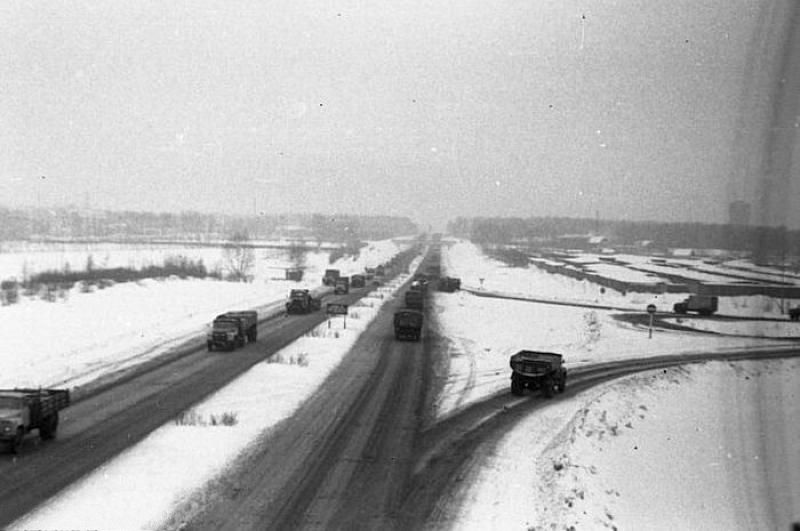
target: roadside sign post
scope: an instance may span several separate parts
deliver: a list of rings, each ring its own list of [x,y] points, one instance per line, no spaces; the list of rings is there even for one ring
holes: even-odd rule
[[[348,312],[348,304],[332,303],[328,303],[326,306],[326,312],[329,317],[328,322],[328,327],[330,330],[331,324],[330,316],[335,315],[342,315],[344,319],[344,329],[346,329],[346,319]]]
[[[649,339],[653,339],[652,338],[654,315],[657,309],[654,304],[649,304],[646,309],[649,315]]]

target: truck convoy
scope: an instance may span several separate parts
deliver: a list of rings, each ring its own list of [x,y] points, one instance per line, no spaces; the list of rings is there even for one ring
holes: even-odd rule
[[[521,350],[510,357],[510,365],[512,370],[511,383],[511,393],[520,397],[524,392],[525,388],[534,389],[541,389],[547,398],[551,398],[556,392],[563,393],[566,385],[567,371],[563,364],[563,356],[555,353]]]
[[[405,309],[397,311],[394,316],[394,326],[395,338],[399,340],[406,339],[416,341],[420,340],[423,321],[423,314],[418,311]]]
[[[340,270],[336,269],[326,269],[322,281],[323,285],[330,286],[335,286],[336,282],[340,277]]]
[[[711,315],[717,311],[718,307],[718,297],[714,296],[700,295],[691,295],[688,298],[681,302],[674,304],[673,308],[675,313],[680,314],[686,314],[689,312],[696,312],[701,315]]]
[[[243,346],[249,342],[255,342],[257,339],[257,325],[258,317],[256,311],[232,311],[217,316],[212,323],[212,329],[207,336],[207,347],[209,351],[219,348],[228,350],[232,350]]]
[[[25,435],[34,429],[38,429],[41,439],[48,440],[55,438],[59,420],[59,410],[69,407],[70,401],[69,391],[65,389],[0,389],[0,441],[10,443],[12,452],[18,453],[23,443]]]
[[[289,295],[289,299],[286,303],[286,308],[287,314],[305,314],[320,310],[322,299],[313,297],[313,296],[308,289],[292,289]]]

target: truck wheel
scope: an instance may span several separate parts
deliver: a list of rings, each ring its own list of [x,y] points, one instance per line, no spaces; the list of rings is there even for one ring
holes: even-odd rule
[[[560,394],[565,392],[566,384],[566,377],[563,377],[559,382],[559,383],[556,390]]]
[[[522,396],[524,393],[524,385],[517,379],[512,377],[511,384],[511,393],[516,396]]]
[[[207,349],[208,351],[212,351],[214,350],[214,346],[213,343],[209,342],[207,342]]]
[[[12,443],[11,449],[13,454],[19,454],[21,448],[24,441],[24,430],[20,426],[17,431]]]
[[[41,439],[46,440],[51,440],[55,438],[57,430],[58,424],[58,413],[52,415],[46,419],[43,419],[42,424],[40,428],[40,435]]]
[[[552,378],[548,377],[543,384],[543,393],[546,398],[552,398],[555,393],[555,382]]]

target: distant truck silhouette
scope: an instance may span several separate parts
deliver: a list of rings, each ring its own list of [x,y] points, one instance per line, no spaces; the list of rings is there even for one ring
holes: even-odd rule
[[[692,295],[680,302],[673,305],[674,313],[681,314],[686,314],[689,312],[696,312],[701,315],[711,315],[717,311],[718,307],[718,296]]]
[[[394,316],[394,330],[396,339],[407,339],[415,341],[420,340],[424,318],[422,313],[418,311],[405,309],[397,311]]]
[[[350,277],[339,277],[335,283],[334,290],[334,294],[345,294],[349,293],[350,287]]]
[[[335,286],[336,282],[340,276],[340,270],[336,269],[326,269],[322,281],[323,285],[330,286]]]
[[[407,308],[423,310],[424,306],[424,295],[423,291],[419,290],[409,289],[405,295],[405,305]]]
[[[286,308],[287,314],[306,314],[321,309],[321,298],[314,298],[308,289],[292,289],[289,295],[289,299],[286,303]]]

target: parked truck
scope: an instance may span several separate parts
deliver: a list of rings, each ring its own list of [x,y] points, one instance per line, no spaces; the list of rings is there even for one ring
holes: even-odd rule
[[[525,389],[541,389],[547,398],[551,398],[556,392],[563,393],[566,385],[567,371],[563,364],[563,356],[557,353],[522,350],[510,357],[510,365],[512,370],[511,383],[511,393],[518,396],[523,394]]]
[[[350,287],[354,288],[362,288],[366,286],[367,280],[369,278],[369,274],[354,274],[351,278]]]
[[[422,313],[418,311],[405,309],[396,312],[394,316],[394,326],[395,338],[399,340],[406,339],[416,341],[420,340],[424,317]]]
[[[350,285],[350,281],[349,277],[339,277],[335,283],[334,290],[334,294],[345,294],[349,293]]]
[[[800,306],[795,307],[791,308],[788,311],[789,319],[793,321],[800,321]]]
[[[718,296],[696,295],[691,295],[688,298],[681,302],[674,304],[673,308],[675,313],[680,314],[686,314],[689,312],[696,312],[701,315],[710,315],[716,312],[718,308]]]
[[[207,336],[207,347],[209,351],[219,348],[227,350],[232,350],[243,346],[247,343],[257,341],[257,325],[258,317],[256,311],[231,311],[217,316],[212,323],[212,327]]]
[[[286,310],[288,314],[305,314],[320,310],[321,306],[321,298],[315,298],[308,289],[292,289],[289,295],[289,299],[286,303]]]
[[[336,282],[340,277],[340,270],[336,269],[326,269],[322,281],[323,285],[330,286],[335,286]]]
[[[9,445],[13,453],[19,453],[26,434],[37,428],[41,439],[48,440],[55,438],[59,420],[59,411],[70,405],[70,397],[68,389],[0,389],[0,440]]]

